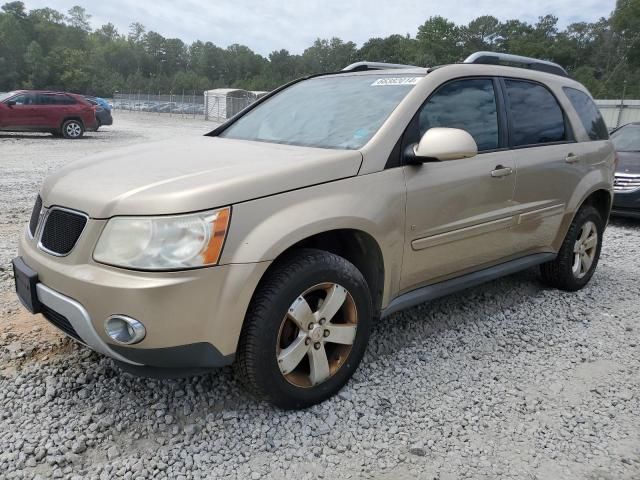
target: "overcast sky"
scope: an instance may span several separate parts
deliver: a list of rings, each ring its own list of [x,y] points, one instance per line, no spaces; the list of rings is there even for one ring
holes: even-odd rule
[[[480,15],[491,14],[502,20],[515,19],[534,23],[539,16],[550,13],[558,16],[561,28],[576,21],[594,21],[603,16],[608,16],[615,6],[615,0],[528,0],[466,0],[460,1],[406,0],[219,0],[109,0],[98,2],[86,0],[24,0],[28,9],[48,7],[65,12],[74,5],[82,5],[91,16],[94,28],[111,21],[121,33],[127,33],[129,23],[138,22],[166,37],[177,37],[189,43],[196,39],[211,41],[222,48],[235,43],[243,44],[265,56],[273,50],[286,49],[293,53],[300,53],[317,38],[328,38],[335,36],[361,44],[371,37],[383,37],[395,33],[415,35],[418,27],[430,16],[441,15],[460,24],[465,24]]]

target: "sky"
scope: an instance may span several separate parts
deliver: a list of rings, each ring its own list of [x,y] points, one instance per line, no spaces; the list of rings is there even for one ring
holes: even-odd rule
[[[431,16],[440,15],[459,24],[464,24],[481,15],[490,14],[501,20],[516,19],[534,23],[540,15],[552,14],[558,17],[560,27],[579,21],[595,21],[601,17],[607,17],[614,8],[616,0],[540,0],[536,1],[510,0],[466,0],[462,1],[404,0],[213,0],[107,0],[98,2],[87,0],[25,0],[27,9],[48,7],[65,12],[74,5],[83,6],[92,17],[91,22],[94,28],[109,22],[113,23],[120,33],[126,33],[131,22],[138,22],[168,38],[179,38],[188,43],[197,40],[210,41],[222,48],[235,43],[243,44],[266,57],[273,50],[287,49],[292,53],[300,53],[318,38],[338,37],[346,41],[353,41],[359,46],[371,37],[382,37],[398,33],[416,35],[418,26]]]

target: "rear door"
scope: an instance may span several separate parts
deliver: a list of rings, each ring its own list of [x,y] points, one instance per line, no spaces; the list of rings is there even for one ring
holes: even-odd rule
[[[507,135],[499,81],[482,77],[454,80],[441,86],[431,95],[418,114],[419,130],[411,141],[417,141],[427,129],[435,127],[462,128],[472,135],[478,146],[479,154],[472,158],[428,163],[418,166],[404,166],[407,189],[405,252],[402,269],[401,290],[406,291],[438,280],[443,277],[494,262],[510,254],[510,229],[514,220],[513,196],[515,185],[515,165],[512,153],[506,149]],[[405,135],[410,135],[411,125]]]
[[[42,93],[37,95],[37,118],[40,126],[46,128],[60,128],[62,121],[67,114],[70,113],[75,101],[73,98],[65,94],[53,93]]]
[[[556,97],[546,85],[529,80],[506,78],[500,80],[503,88],[509,128],[509,142],[517,168],[514,202],[517,206],[518,214],[512,235],[514,248],[521,254],[549,250],[559,230],[569,199],[583,175],[582,169],[583,153],[575,139],[567,116]]]

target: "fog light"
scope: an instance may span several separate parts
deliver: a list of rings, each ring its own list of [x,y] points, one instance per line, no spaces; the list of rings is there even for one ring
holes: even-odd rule
[[[143,340],[146,334],[146,330],[142,323],[132,318],[120,315],[114,315],[105,320],[105,330],[108,336],[117,343],[128,345],[136,344]]]

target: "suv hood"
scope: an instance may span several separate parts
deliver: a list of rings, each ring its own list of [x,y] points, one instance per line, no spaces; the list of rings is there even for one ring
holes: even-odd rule
[[[640,152],[624,152],[621,151],[617,152],[619,161],[617,166],[616,173],[627,174],[640,174]]]
[[[357,151],[333,150],[237,140],[203,136],[128,147],[69,164],[46,179],[42,188],[42,196],[45,207],[55,205],[81,210],[93,218],[107,218],[117,215],[141,215],[181,213],[209,209],[356,175],[362,163],[362,154]]]

